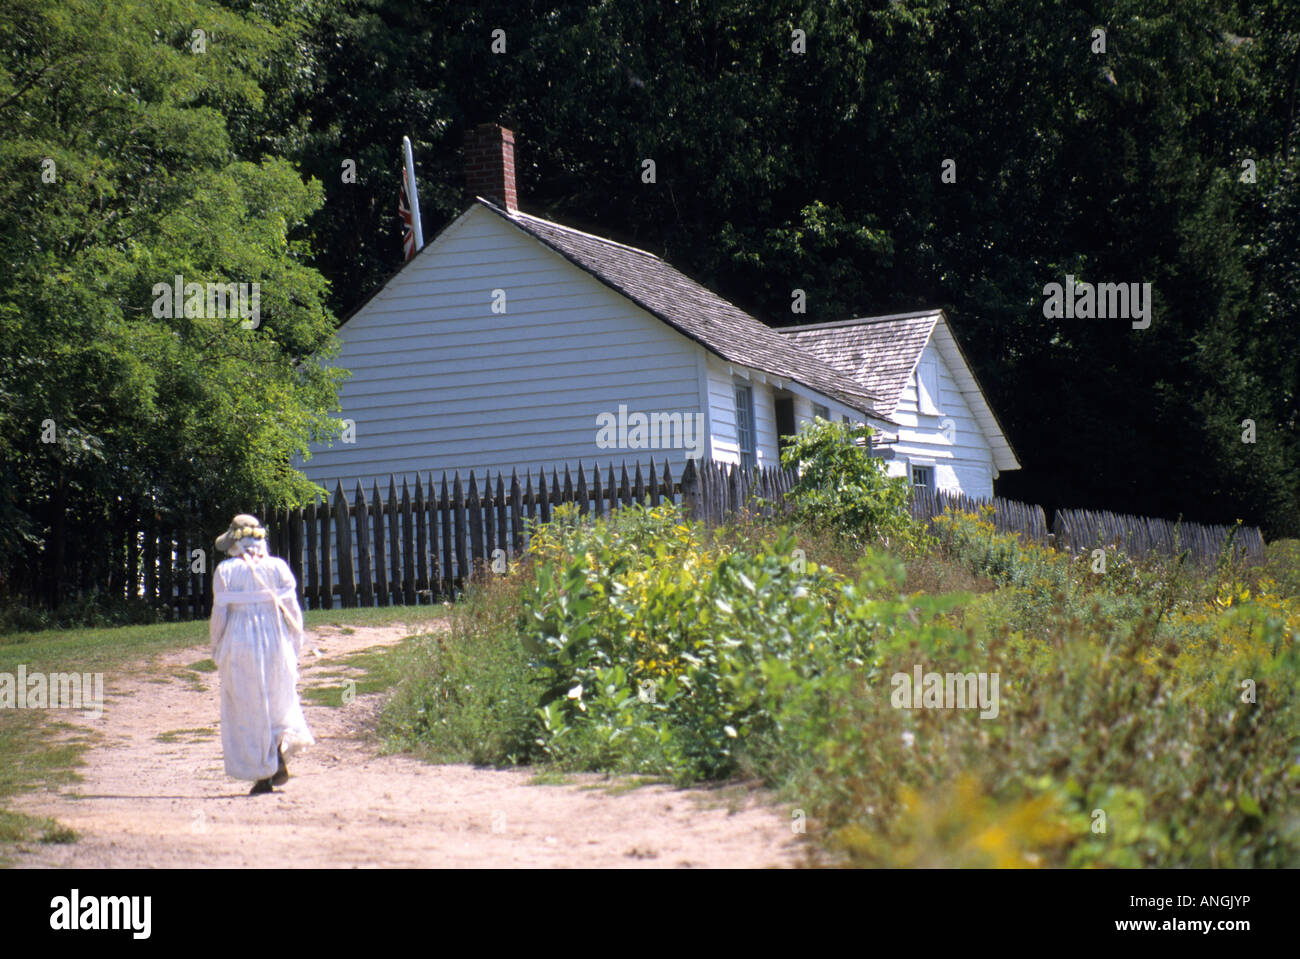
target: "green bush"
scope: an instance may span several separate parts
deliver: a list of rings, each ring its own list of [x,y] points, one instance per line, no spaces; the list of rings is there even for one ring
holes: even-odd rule
[[[724,777],[742,770],[773,769],[777,757],[817,745],[817,729],[826,729],[831,701],[850,683],[853,671],[871,668],[877,642],[888,640],[904,616],[939,613],[940,601],[888,602],[869,596],[891,576],[896,585],[902,567],[881,562],[858,584],[805,560],[787,531],[776,530],[740,549],[727,546],[719,536],[706,543],[702,529],[684,522],[675,506],[634,507],[605,522],[581,522],[568,510],[535,534],[531,548],[538,561],[534,583],[525,597],[521,631],[548,687],[541,705],[539,746],[555,761],[578,767],[666,773],[684,781]]]
[[[909,504],[910,490],[905,478],[886,476],[884,460],[870,455],[869,448],[872,427],[830,422],[817,418],[794,435],[781,455],[782,465],[799,469],[798,481],[787,495],[795,504],[797,518],[811,526],[831,529],[861,546],[872,542],[895,547],[915,545],[921,538],[918,525],[912,520]]]

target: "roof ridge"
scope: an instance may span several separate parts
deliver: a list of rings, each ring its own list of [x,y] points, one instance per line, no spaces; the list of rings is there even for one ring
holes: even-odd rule
[[[873,316],[867,316],[835,321],[774,328],[777,332],[784,333],[800,332],[812,330],[838,328],[897,320],[918,318],[938,315],[944,313],[941,308],[902,313]]]
[[[652,252],[584,231],[516,209],[515,211],[504,210],[482,197],[476,197],[476,200],[499,211],[504,215],[511,218],[530,220],[612,246],[642,255],[663,262],[662,258]]]

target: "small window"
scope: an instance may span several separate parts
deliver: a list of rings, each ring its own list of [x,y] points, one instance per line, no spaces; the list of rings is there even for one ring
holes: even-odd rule
[[[933,489],[933,467],[925,466],[917,466],[913,465],[911,469],[912,485],[918,488]]]
[[[814,418],[820,418],[829,422],[829,411],[827,407],[823,405],[814,404],[812,408],[812,414]]]
[[[746,469],[753,469],[756,465],[756,451],[754,421],[754,412],[752,388],[748,385],[736,384],[735,390],[737,439],[741,456],[741,465]]]

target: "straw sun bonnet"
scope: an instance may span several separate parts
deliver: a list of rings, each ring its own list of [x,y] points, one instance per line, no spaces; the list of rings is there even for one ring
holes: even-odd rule
[[[265,539],[267,534],[257,517],[247,514],[239,514],[234,517],[229,528],[215,540],[216,549],[220,553],[227,553],[242,540],[249,537],[260,539]]]

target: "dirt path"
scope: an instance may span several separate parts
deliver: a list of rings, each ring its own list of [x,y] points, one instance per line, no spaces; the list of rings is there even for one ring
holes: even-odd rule
[[[619,790],[599,776],[576,777],[572,785],[533,785],[531,770],[490,770],[461,765],[432,765],[404,756],[380,756],[370,734],[382,696],[360,696],[344,707],[319,706],[304,697],[304,709],[317,743],[291,762],[292,781],[269,796],[247,797],[248,784],[226,778],[220,753],[218,675],[184,670],[209,655],[206,645],[159,657],[146,673],[108,685],[103,716],[60,716],[98,734],[98,743],[87,752],[82,782],[57,793],[19,797],[14,804],[20,811],[55,818],[81,835],[77,843],[16,849],[15,865],[33,867],[620,867],[757,867],[801,864],[805,855],[782,809],[766,805],[750,790],[680,790],[658,785]],[[340,659],[361,650],[399,642],[409,630],[398,627],[311,630],[303,647],[302,686],[339,685]]]

